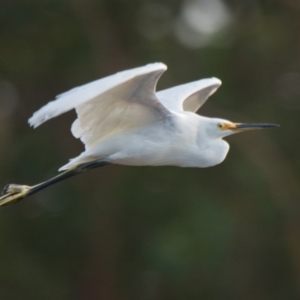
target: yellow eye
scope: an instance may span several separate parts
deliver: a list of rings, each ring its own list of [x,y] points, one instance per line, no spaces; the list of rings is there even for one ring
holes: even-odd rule
[[[222,123],[218,123],[217,126],[219,129],[223,129],[224,125]]]

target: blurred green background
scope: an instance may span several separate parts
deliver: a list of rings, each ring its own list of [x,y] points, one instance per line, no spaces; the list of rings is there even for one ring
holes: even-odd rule
[[[213,168],[201,169],[166,167],[136,167],[110,166],[92,171],[49,188],[16,205],[0,208],[0,300],[137,299],[147,300],[174,299],[300,299],[300,169],[299,150],[300,70],[300,4],[298,0],[106,0],[0,0],[0,186],[10,183],[35,184],[56,174],[58,168],[83,150],[83,145],[71,136],[69,127],[76,114],[72,112],[48,122],[36,130],[29,128],[27,121],[31,114],[58,94],[76,86],[119,71],[158,61],[166,63],[169,68],[159,82],[158,90],[205,77],[217,76],[224,84],[200,111],[203,115],[247,122],[272,122],[282,124],[280,129],[250,132],[227,138],[232,147],[225,162]]]

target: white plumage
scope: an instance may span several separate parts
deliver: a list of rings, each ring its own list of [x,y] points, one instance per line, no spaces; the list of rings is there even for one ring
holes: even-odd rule
[[[253,129],[258,129],[279,126],[274,124],[258,124],[234,123],[221,119],[201,117],[195,113],[216,90],[221,85],[221,81],[216,78],[204,79],[173,87],[156,93],[156,85],[160,76],[167,68],[163,63],[155,63],[138,68],[118,73],[73,89],[58,96],[56,100],[49,103],[33,114],[29,121],[30,125],[36,127],[48,120],[72,109],[76,109],[77,119],[72,123],[71,131],[75,138],[80,138],[85,146],[85,151],[65,165],[59,170],[67,170],[52,178],[34,186],[11,184],[4,187],[0,201],[1,206],[21,200],[51,185],[91,169],[112,163],[137,166],[146,165],[152,166],[167,165],[186,167],[208,167],[223,162],[229,150],[229,144],[222,139],[232,133]]]
[[[204,79],[173,87],[156,93],[156,85],[160,76],[168,68],[162,63],[154,63],[145,66],[121,72],[73,89],[58,96],[56,100],[49,103],[33,114],[29,121],[30,125],[36,127],[48,120],[72,109],[76,110],[78,116],[72,125],[71,130],[75,138],[81,138],[86,150],[59,170],[64,170],[73,168],[80,164],[98,159],[104,159],[109,162],[130,165],[173,165],[185,167],[206,167],[215,165],[223,161],[230,147],[222,138],[237,131],[236,124],[220,119],[212,119],[199,116],[195,113],[216,90],[221,85],[221,81],[216,78]]]

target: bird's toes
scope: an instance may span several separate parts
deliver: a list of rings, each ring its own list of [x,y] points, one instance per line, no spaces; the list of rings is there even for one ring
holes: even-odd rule
[[[23,185],[11,184],[9,184],[5,186],[2,192],[2,196],[0,198],[0,206],[4,206],[11,203],[15,203],[26,197],[30,188],[29,186]]]
[[[7,194],[9,190],[10,184],[9,184],[5,185],[5,186],[2,191],[2,195],[3,195]]]
[[[28,190],[29,187],[25,185],[13,184],[7,184],[2,191],[2,195],[9,194],[23,193],[27,190]]]

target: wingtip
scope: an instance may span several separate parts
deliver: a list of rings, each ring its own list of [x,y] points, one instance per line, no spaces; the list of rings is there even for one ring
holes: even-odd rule
[[[220,79],[216,77],[213,77],[210,79],[214,80],[216,84],[222,85],[222,81]]]
[[[145,66],[152,67],[155,69],[162,69],[167,70],[168,66],[167,68],[167,65],[161,62],[156,62],[148,64]]]
[[[28,122],[29,126],[35,129],[36,128],[40,125],[41,125],[42,122],[36,119],[34,113],[28,120]]]
[[[32,121],[32,117],[30,117],[27,122],[28,122],[29,126],[35,128],[34,126],[34,122]]]

